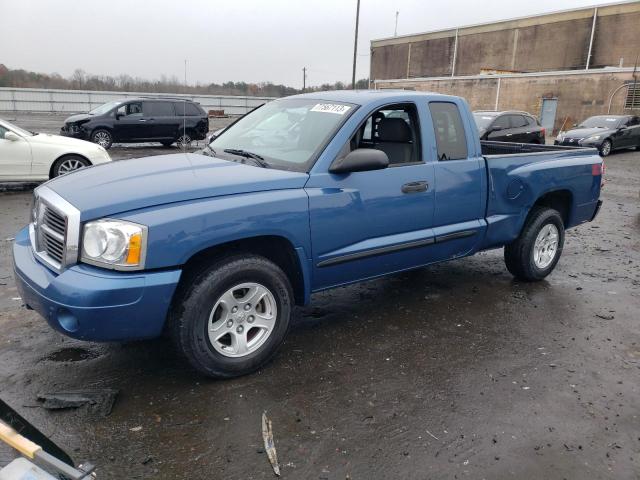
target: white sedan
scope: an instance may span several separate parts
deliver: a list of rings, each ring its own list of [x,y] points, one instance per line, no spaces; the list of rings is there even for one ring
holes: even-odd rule
[[[6,121],[0,119],[0,181],[30,181],[47,180],[87,166],[110,162],[111,158],[103,147],[86,141],[55,135],[29,132]]]

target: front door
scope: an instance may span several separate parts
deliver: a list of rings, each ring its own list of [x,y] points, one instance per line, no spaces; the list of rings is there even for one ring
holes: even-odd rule
[[[31,164],[32,160],[31,147],[26,138],[0,125],[0,178],[4,180],[15,180],[28,178],[31,174]],[[13,140],[4,138],[6,132],[11,132],[18,137]]]
[[[114,123],[114,141],[119,142],[128,142],[141,141],[147,138],[151,135],[151,123],[149,118],[144,118],[142,102],[130,102],[119,107],[116,112],[116,120]]]
[[[317,290],[364,279],[429,263],[429,250],[433,242],[432,222],[434,205],[434,182],[433,165],[424,162],[421,146],[416,105],[407,103],[385,107],[376,111],[358,128],[344,152],[359,148],[376,148],[388,154],[390,165],[387,169],[346,174],[319,173],[311,176],[305,188],[309,196],[310,221],[313,241],[313,289]]]

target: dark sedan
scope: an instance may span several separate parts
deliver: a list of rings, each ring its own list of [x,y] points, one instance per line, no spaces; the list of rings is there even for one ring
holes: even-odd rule
[[[593,147],[598,149],[601,156],[606,157],[615,149],[640,148],[640,117],[628,115],[602,115],[590,117],[581,123],[568,131],[559,133],[554,143],[558,145]]]
[[[524,143],[545,144],[545,137],[546,133],[544,127],[541,127],[537,119],[527,112],[515,111],[475,111],[473,115],[479,134],[481,140]]]

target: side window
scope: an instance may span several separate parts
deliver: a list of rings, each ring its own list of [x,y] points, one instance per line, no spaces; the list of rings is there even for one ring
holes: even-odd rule
[[[524,116],[520,115],[511,115],[511,127],[514,128],[521,128],[525,127],[529,124],[528,123]]]
[[[414,104],[398,104],[384,107],[372,113],[354,135],[350,142],[349,150],[354,150],[358,148],[371,148],[383,151],[388,155],[390,165],[396,165],[409,164],[422,161],[420,149],[418,119],[417,110]]]
[[[434,127],[434,131],[436,139],[438,160],[449,160],[466,159],[468,155],[466,137],[462,120],[458,107],[454,103],[444,102],[430,102],[429,105]]]
[[[158,116],[174,116],[175,112],[172,103],[168,102],[144,102],[144,111],[145,115]]]
[[[635,116],[633,117],[632,117],[629,123],[630,126],[636,126],[640,125],[640,117]]]
[[[8,132],[8,130],[0,125],[0,139],[4,139],[4,134]]]
[[[535,127],[538,126],[538,122],[537,121],[534,117],[525,117],[525,118],[527,121],[529,126]]]
[[[124,104],[119,107],[115,113],[119,116],[128,116],[132,115],[137,116],[142,116],[142,102],[133,102],[135,103]]]
[[[501,129],[506,129],[510,128],[510,125],[509,116],[505,115],[501,115],[503,116],[499,116],[495,121],[494,120],[493,127],[498,127]]]
[[[198,108],[193,104],[189,102],[176,102],[175,105],[176,116],[182,116],[184,115],[189,116],[198,116],[202,115]]]

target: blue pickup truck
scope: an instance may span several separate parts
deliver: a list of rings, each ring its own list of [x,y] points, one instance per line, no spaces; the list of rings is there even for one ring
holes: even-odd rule
[[[196,154],[183,153],[118,162],[87,168],[45,183],[35,190],[31,224],[17,234],[13,249],[16,281],[26,306],[39,312],[54,329],[75,338],[98,341],[121,341],[170,335],[183,355],[198,370],[211,377],[231,377],[254,371],[274,355],[290,327],[293,306],[307,304],[315,292],[502,247],[508,271],[523,281],[539,281],[551,273],[561,256],[565,229],[593,220],[599,210],[603,163],[595,149],[491,142],[480,142],[470,107],[460,97],[404,91],[342,91],[299,95],[270,102],[243,117]]]

